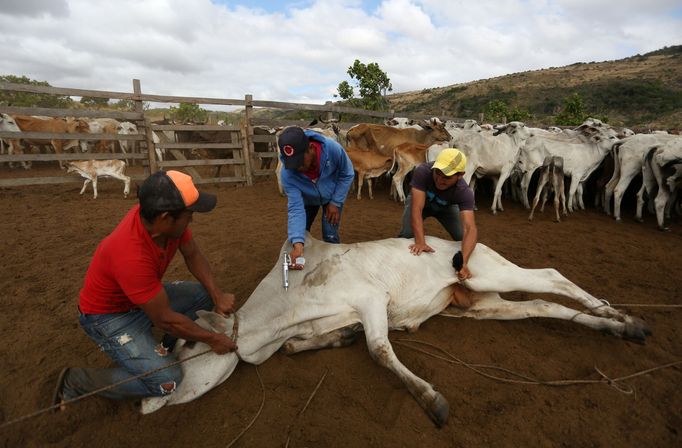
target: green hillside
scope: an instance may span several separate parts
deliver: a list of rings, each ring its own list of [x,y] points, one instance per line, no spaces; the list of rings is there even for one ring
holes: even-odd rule
[[[388,96],[391,107],[399,115],[415,114],[478,119],[479,113],[484,112],[491,102],[503,102],[510,108],[529,112],[533,118],[524,120],[533,125],[555,125],[555,115],[561,111],[565,99],[576,93],[583,99],[586,112],[593,116],[607,116],[610,124],[630,127],[638,129],[655,128],[682,128],[682,45],[666,48],[646,54],[613,61],[578,63],[563,67],[552,67],[540,70],[522,72],[494,78],[412,92],[399,93]]]

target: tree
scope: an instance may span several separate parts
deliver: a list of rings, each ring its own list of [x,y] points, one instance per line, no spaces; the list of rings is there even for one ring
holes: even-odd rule
[[[347,70],[347,74],[354,80],[360,97],[359,99],[355,99],[354,87],[350,85],[347,81],[342,81],[337,88],[338,92],[338,96],[347,101],[352,105],[358,105],[370,110],[385,110],[388,102],[385,98],[387,92],[392,91],[392,86],[386,73],[382,71],[377,63],[365,64],[356,59],[351,67]]]
[[[135,102],[133,100],[121,99],[119,100],[113,104],[114,107],[121,110],[130,111],[134,111],[135,106]],[[145,105],[148,106],[147,102]]]
[[[575,126],[580,125],[587,117],[583,100],[579,93],[575,93],[569,98],[564,98],[564,108],[556,117],[556,125]]]
[[[208,112],[196,104],[188,103],[180,103],[178,107],[171,106],[169,109],[170,116],[175,122],[186,123],[203,123],[207,122]]]
[[[0,93],[0,105],[4,106],[23,107],[69,108],[73,105],[73,101],[69,96],[23,92],[3,90]],[[50,86],[50,84],[44,81],[38,81],[30,79],[25,76],[6,75],[0,77],[0,82],[41,86]]]
[[[484,112],[487,119],[494,122],[503,122],[505,119],[507,122],[514,121],[524,121],[532,118],[532,114],[526,110],[523,110],[516,106],[511,110],[505,101],[497,100],[491,100],[486,106]]]
[[[92,97],[86,96],[82,96],[84,97],[81,97],[80,103],[89,107],[103,107],[108,105],[109,99],[107,98]]]

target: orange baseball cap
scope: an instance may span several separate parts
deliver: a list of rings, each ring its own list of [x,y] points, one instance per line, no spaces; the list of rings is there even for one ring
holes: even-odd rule
[[[197,212],[210,212],[215,206],[218,200],[214,194],[199,192],[190,176],[179,171],[171,170],[169,171],[158,171],[147,178],[138,190],[138,197],[142,207],[159,211],[172,211],[186,209]]]

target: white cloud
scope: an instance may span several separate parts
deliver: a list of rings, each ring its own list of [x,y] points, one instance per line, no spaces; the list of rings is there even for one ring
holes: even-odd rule
[[[321,0],[279,3],[275,12],[264,1],[218,4],[205,0],[120,0],[102,1],[80,0],[5,0],[0,11],[0,43],[3,49],[3,74],[25,75],[61,87],[131,91],[133,77],[141,80],[144,93],[239,98],[250,92],[255,99],[322,103],[331,99],[339,82],[348,79],[346,72],[355,59],[378,63],[391,79],[395,91],[417,90],[553,66],[620,58],[682,43],[682,21],[677,0],[651,0],[644,6],[637,0],[479,0],[475,2],[448,0],[387,0],[368,3],[356,0]]]

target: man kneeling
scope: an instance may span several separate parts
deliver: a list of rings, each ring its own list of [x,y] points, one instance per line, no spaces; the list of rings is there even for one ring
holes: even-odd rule
[[[64,369],[60,374],[53,398],[53,405],[97,390],[100,396],[116,399],[138,398],[172,393],[183,378],[180,365],[164,368],[177,360],[171,352],[177,338],[207,343],[215,353],[223,354],[237,349],[235,343],[226,335],[208,331],[195,324],[196,311],[214,309],[221,314],[234,311],[235,295],[222,292],[216,285],[208,262],[196,243],[188,226],[192,220],[193,212],[208,212],[216,206],[216,196],[197,191],[190,176],[177,171],[159,171],[146,179],[138,191],[139,202],[98,246],[86,275],[79,302],[80,323],[85,332],[119,366],[107,369],[85,368]],[[161,279],[179,247],[189,270],[199,282],[162,283]],[[153,325],[167,333],[158,344],[151,331]],[[141,375],[151,371],[155,372],[145,376]]]

